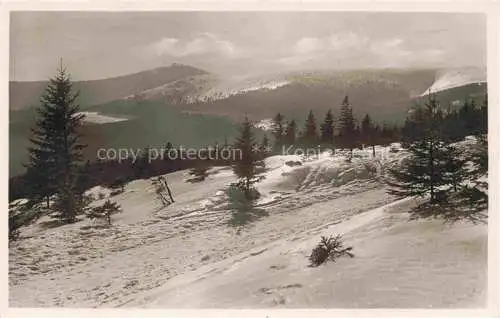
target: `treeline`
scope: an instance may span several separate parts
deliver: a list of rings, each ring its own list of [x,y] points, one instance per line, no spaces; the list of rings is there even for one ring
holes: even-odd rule
[[[231,149],[231,145],[225,144],[202,147],[207,152],[211,152],[201,155],[211,159],[205,159],[195,158],[187,160],[180,159],[188,157],[186,151],[167,143],[164,150],[173,153],[170,157],[166,154],[157,158],[152,157],[150,161],[148,154],[149,148],[145,148],[140,151],[140,155],[135,161],[131,158],[124,159],[119,161],[115,159],[87,161],[78,165],[77,173],[80,177],[76,180],[77,188],[83,191],[95,186],[100,185],[112,188],[136,179],[144,179],[159,175],[186,169],[207,169],[211,166],[226,166],[231,164],[232,160],[225,159],[224,153]],[[21,175],[9,178],[9,201],[24,198],[32,197],[37,193],[39,198],[43,197],[47,201],[52,195],[56,194],[56,189],[41,182],[35,182],[37,177],[32,174],[26,173]]]
[[[371,146],[375,156],[375,145],[386,145],[401,140],[401,128],[396,124],[391,125],[385,122],[381,125],[373,121],[368,113],[361,120],[357,120],[353,115],[353,109],[346,95],[340,106],[338,119],[334,118],[332,111],[328,110],[319,126],[313,111],[309,111],[303,129],[299,131],[297,123],[295,119],[285,120],[285,116],[279,113],[273,118],[273,124],[272,131],[275,141],[274,145],[277,152],[281,151],[284,147],[288,147],[292,146],[297,147],[307,148],[320,146],[325,149],[347,149],[351,150],[365,146]]]
[[[283,114],[279,113],[273,118],[271,131],[274,138],[274,152],[278,153],[285,147],[315,147],[320,146],[324,149],[347,149],[352,150],[356,148],[371,147],[375,156],[375,145],[388,145],[394,142],[402,142],[403,146],[407,146],[413,141],[422,137],[426,119],[424,107],[417,105],[410,109],[404,123],[400,126],[396,123],[390,124],[384,121],[382,124],[374,122],[368,112],[360,119],[356,119],[353,115],[353,106],[349,103],[349,99],[346,95],[340,106],[338,119],[334,117],[332,111],[328,110],[323,119],[319,125],[313,110],[308,113],[301,131],[295,119],[287,120]],[[440,106],[440,133],[447,142],[461,141],[464,137],[487,132],[487,95],[483,105],[477,106],[474,100],[465,100],[457,107],[448,106],[446,109]]]

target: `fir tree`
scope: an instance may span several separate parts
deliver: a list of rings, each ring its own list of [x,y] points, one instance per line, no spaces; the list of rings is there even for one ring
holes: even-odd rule
[[[328,146],[332,146],[333,148],[334,136],[334,119],[331,110],[328,110],[328,111],[325,116],[324,120],[320,127],[321,134],[320,138],[322,143]]]
[[[234,146],[236,159],[233,166],[233,170],[236,176],[239,178],[238,187],[243,190],[249,198],[251,195],[251,187],[254,182],[258,181],[257,174],[257,168],[264,165],[259,159],[258,147],[254,141],[254,137],[251,129],[251,125],[247,117],[240,128],[240,135],[237,139]]]
[[[284,139],[284,143],[289,146],[295,145],[296,141],[297,125],[295,121],[296,120],[291,120],[287,125]]]
[[[484,134],[485,133],[488,131],[488,95],[486,92],[485,97],[485,98],[482,105],[480,109],[480,121],[479,119],[480,128],[479,132]]]
[[[373,126],[372,120],[368,114],[366,114],[363,119],[361,125],[361,134],[362,138],[361,138],[365,144],[372,147],[372,153],[374,158],[375,156],[375,130]]]
[[[342,146],[351,150],[351,154],[355,144],[354,136],[355,134],[355,125],[354,118],[351,105],[350,104],[347,96],[346,95],[340,107],[339,130],[339,136],[341,140]]]
[[[149,147],[146,147],[140,151],[135,159],[135,162],[132,163],[134,172],[136,177],[140,178],[144,178],[148,175],[150,162],[149,161]]]
[[[105,203],[99,206],[93,208],[87,213],[87,217],[91,219],[104,219],[106,220],[108,225],[112,225],[112,221],[111,216],[114,214],[121,213],[122,211],[121,206],[119,205],[115,202],[113,202],[108,199]]]
[[[313,146],[317,145],[318,141],[317,129],[316,122],[313,112],[311,110],[308,115],[305,124],[303,133],[301,139],[301,143],[306,146]]]
[[[447,163],[448,150],[442,139],[440,130],[443,116],[438,103],[433,96],[430,95],[423,111],[425,119],[424,135],[422,139],[414,141],[409,145],[410,157],[397,169],[389,170],[393,179],[388,182],[390,186],[389,193],[400,196],[412,196],[414,195],[423,196],[430,193],[430,203],[435,203],[440,201],[445,193],[441,187],[450,184],[445,172],[449,169]]]
[[[269,140],[266,134],[264,134],[259,148],[260,153],[263,158],[267,157],[270,153],[270,147]]]
[[[283,144],[283,141],[285,132],[284,121],[284,117],[282,114],[278,113],[273,119],[272,133],[273,133],[275,140],[275,144],[276,148],[280,148]]]
[[[190,181],[197,182],[204,181],[208,175],[208,171],[209,167],[205,162],[207,160],[199,160],[195,165],[194,167],[189,170],[189,174],[193,176],[195,178]]]
[[[465,132],[464,136],[467,135],[471,135],[476,134],[481,131],[482,115],[481,109],[476,107],[475,101],[473,99],[469,101],[465,99],[464,104],[460,109],[458,113],[459,118],[462,122],[465,128],[464,132]]]
[[[465,169],[466,160],[462,157],[460,152],[458,148],[454,145],[449,144],[445,148],[446,153],[445,160],[443,175],[448,184],[452,186],[454,192],[458,192],[461,184],[466,178],[468,175]]]
[[[409,111],[409,116],[405,120],[402,130],[402,141],[405,146],[417,140],[423,139],[425,125],[424,112],[423,108],[419,104]]]
[[[209,158],[209,151],[208,147],[205,147],[204,150],[200,150],[199,156],[196,160],[193,167],[189,170],[189,174],[193,176],[193,177],[194,178],[189,181],[196,182],[204,181],[208,175],[208,171],[210,166],[209,163],[208,156]]]
[[[29,148],[30,160],[27,165],[28,179],[36,186],[32,188],[31,198],[36,201],[57,192],[58,202],[56,207],[61,214],[57,215],[69,223],[76,220],[76,214],[80,212],[82,207],[78,205],[78,191],[77,186],[79,165],[83,157],[82,151],[85,145],[81,144],[79,131],[84,115],[79,114],[79,106],[76,101],[79,93],[74,93],[70,76],[62,66],[58,70],[56,76],[50,80],[45,92],[40,99],[41,104],[38,110],[39,119],[37,120],[36,125],[32,130],[31,147]]]

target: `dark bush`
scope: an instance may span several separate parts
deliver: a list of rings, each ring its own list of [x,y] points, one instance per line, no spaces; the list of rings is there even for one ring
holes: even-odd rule
[[[352,258],[355,255],[351,253],[353,248],[351,247],[344,248],[341,240],[342,236],[338,234],[337,236],[328,238],[324,236],[321,237],[321,241],[313,250],[310,256],[309,255],[310,266],[315,267],[320,265],[329,260],[334,262],[338,257],[346,255]]]

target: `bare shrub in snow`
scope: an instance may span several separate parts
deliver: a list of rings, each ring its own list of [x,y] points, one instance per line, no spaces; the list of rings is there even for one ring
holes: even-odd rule
[[[355,255],[351,252],[353,248],[349,247],[344,248],[341,235],[334,236],[336,237],[331,236],[328,238],[324,236],[321,237],[321,240],[318,244],[312,251],[311,255],[309,256],[310,266],[315,267],[320,265],[329,260],[334,262],[339,257],[346,255],[352,258]]]
[[[160,177],[153,179],[153,185],[155,188],[155,194],[156,192],[158,198],[164,206],[171,204],[175,202],[173,198],[172,193],[164,176],[160,176]]]

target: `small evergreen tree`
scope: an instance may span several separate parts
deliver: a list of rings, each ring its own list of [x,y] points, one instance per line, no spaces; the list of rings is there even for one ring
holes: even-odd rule
[[[340,107],[339,130],[339,136],[341,140],[342,146],[351,150],[351,154],[355,144],[355,125],[354,118],[351,105],[350,104],[347,96],[346,95]]]
[[[82,150],[86,146],[80,143],[80,129],[84,115],[80,114],[77,102],[78,93],[74,93],[70,76],[62,66],[58,70],[56,76],[50,80],[47,88],[40,101],[41,105],[38,111],[39,117],[30,139],[32,145],[29,149],[30,160],[27,166],[27,178],[36,186],[32,188],[31,199],[37,201],[44,197],[48,198],[52,193],[57,193],[58,201],[57,207],[58,216],[67,222],[72,222],[76,220],[76,215],[83,209],[78,203],[77,185],[80,163],[83,157]]]
[[[135,173],[135,177],[139,178],[143,178],[147,176],[148,176],[149,168],[150,164],[149,159],[149,147],[146,147],[139,152],[136,159],[134,160],[136,161],[132,163],[134,172]]]
[[[313,112],[311,110],[308,115],[305,124],[303,133],[301,137],[301,143],[305,146],[313,146],[317,145],[318,141],[318,138],[316,122]]]
[[[414,141],[419,140],[424,137],[424,129],[425,125],[424,112],[423,107],[418,105],[409,111],[409,116],[405,120],[402,130],[402,137],[403,145],[406,146]]]
[[[447,165],[447,157],[449,153],[445,143],[442,141],[441,134],[442,112],[434,96],[430,95],[423,112],[425,118],[424,137],[411,143],[408,149],[411,153],[410,158],[405,161],[402,166],[397,169],[391,169],[390,172],[392,179],[388,182],[390,186],[389,193],[400,196],[412,196],[414,195],[423,196],[430,193],[430,202],[434,203],[438,202],[444,198],[445,192],[441,187],[448,185],[449,181],[445,174],[449,168]]]
[[[284,143],[289,146],[294,145],[295,145],[296,141],[297,127],[295,120],[291,120],[287,125],[284,139]]]
[[[320,139],[323,144],[327,146],[333,147],[334,139],[334,119],[331,110],[328,110],[328,111],[325,116],[324,120],[320,127],[321,135]]]
[[[479,133],[483,133],[481,134],[487,133],[488,129],[488,95],[486,92],[485,96],[485,100],[484,98],[483,104],[480,109],[480,118],[479,122],[480,126]]]
[[[266,134],[264,134],[259,148],[260,153],[262,158],[263,158],[267,157],[270,153],[270,145],[269,140]]]
[[[444,177],[448,184],[452,185],[453,191],[458,192],[461,184],[467,177],[468,175],[465,169],[466,160],[462,157],[460,152],[458,148],[454,145],[449,144],[445,147],[446,157],[445,155],[444,173],[443,171]]]
[[[189,181],[196,182],[204,181],[208,175],[208,171],[210,167],[208,158],[207,160],[208,155],[208,151],[209,151],[207,148],[206,153],[200,152],[200,158],[197,158],[195,164],[194,162],[194,167],[189,170],[189,174],[194,177]]]
[[[112,221],[111,216],[115,214],[123,212],[122,211],[121,206],[116,203],[117,202],[112,202],[108,199],[105,203],[99,206],[93,208],[87,213],[87,217],[91,219],[104,219],[107,221],[108,225],[112,225]]]
[[[254,141],[254,137],[251,129],[252,127],[247,117],[240,128],[240,135],[237,139],[234,146],[235,152],[238,158],[234,158],[235,160],[233,167],[234,174],[239,178],[238,187],[243,190],[249,198],[251,195],[251,188],[252,184],[258,181],[257,174],[257,168],[263,166],[263,163],[259,160],[258,147]]]
[[[272,133],[274,135],[276,148],[280,148],[283,144],[284,135],[285,133],[284,120],[284,116],[280,113],[279,113],[273,118]]]
[[[363,119],[361,125],[361,138],[365,144],[372,147],[372,152],[374,158],[375,156],[375,130],[373,126],[372,120],[368,114],[366,114]]]

